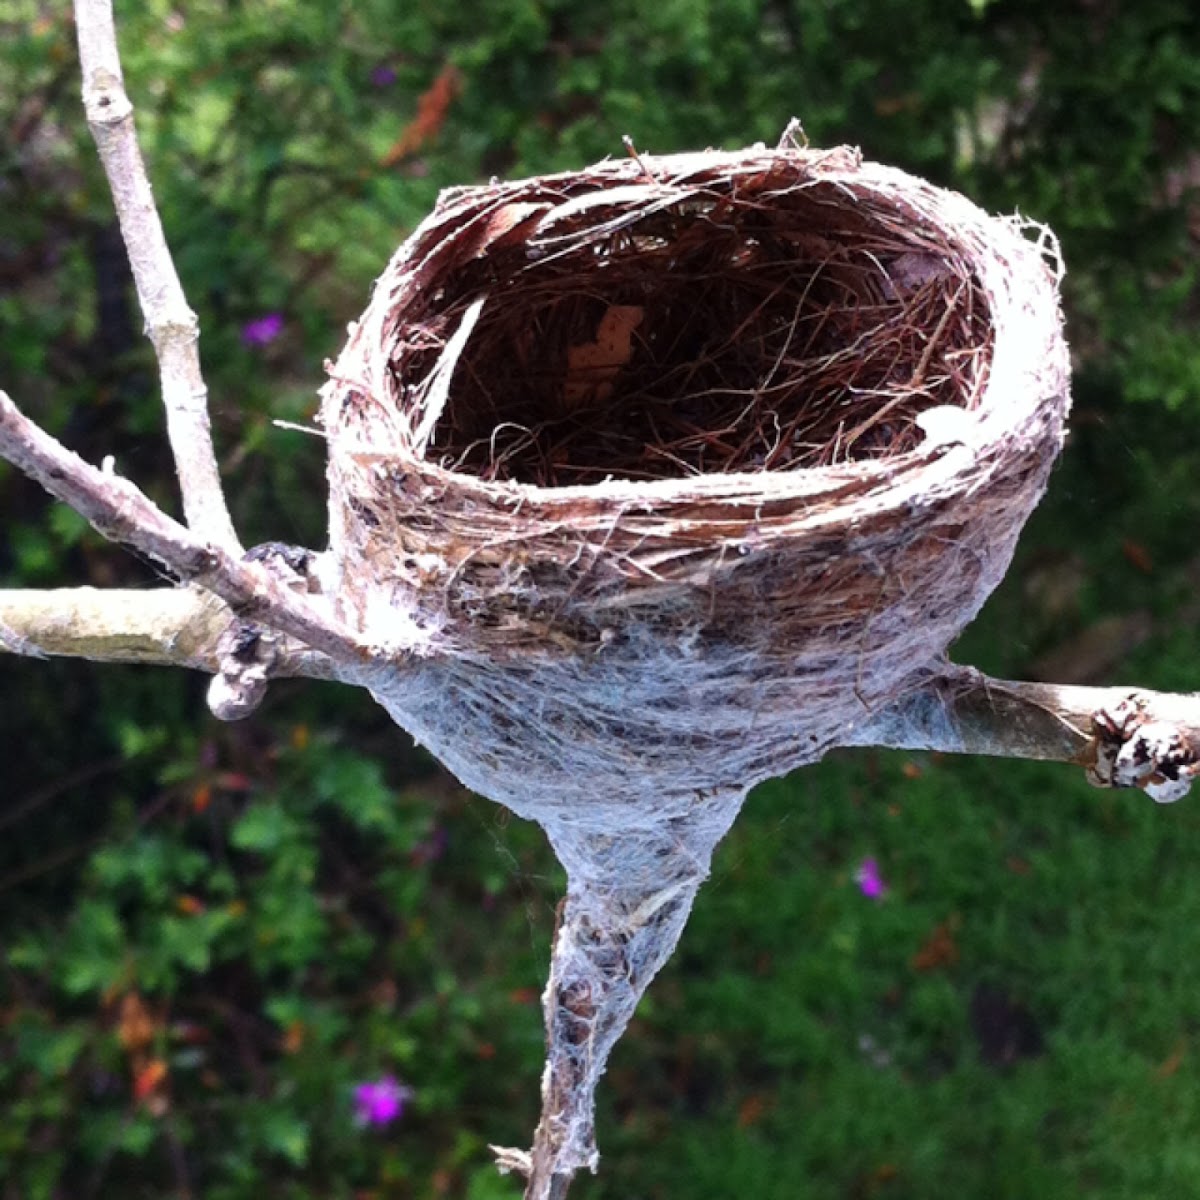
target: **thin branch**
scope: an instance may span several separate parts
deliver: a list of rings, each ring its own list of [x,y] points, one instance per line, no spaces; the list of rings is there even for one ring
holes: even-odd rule
[[[132,104],[125,93],[110,0],[75,0],[75,14],[83,77],[83,100],[87,120],[108,179],[147,328],[158,362],[170,444],[174,455],[187,524],[201,539],[237,555],[240,545],[227,508],[218,473],[199,358],[197,317],[188,305],[169,250],[137,140]]]
[[[235,617],[229,607],[210,593],[195,588],[103,589],[83,587],[45,590],[28,589],[0,590],[0,651],[36,657],[65,656],[97,661],[183,667],[214,673],[220,669],[222,654],[221,639]],[[293,644],[283,651],[272,672],[275,677],[334,678],[334,664],[326,657]]]
[[[366,663],[371,651],[330,612],[320,610],[304,593],[289,590],[262,564],[237,558],[224,547],[206,543],[162,512],[134,484],[106,469],[93,468],[25,417],[6,394],[0,390],[0,454],[88,520],[103,536],[131,547],[163,564],[182,581],[196,584],[221,597],[242,618],[259,622],[297,639],[341,664]]]
[[[844,744],[1056,761],[1086,766],[1091,781],[1102,786],[1138,786],[1160,802],[1179,799],[1200,771],[1200,694],[1168,694],[1130,687],[1092,687],[995,680],[973,669],[948,665],[918,688],[850,734]]]
[[[217,641],[233,617],[228,608],[211,594],[194,589],[98,589],[84,587],[71,589],[0,591],[0,649],[35,657],[58,656],[83,657],[95,661],[142,663],[179,666],[215,672],[218,664]]]

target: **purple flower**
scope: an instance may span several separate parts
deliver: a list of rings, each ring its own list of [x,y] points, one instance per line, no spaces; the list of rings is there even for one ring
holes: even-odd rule
[[[372,70],[370,77],[372,84],[379,88],[388,87],[395,83],[398,77],[396,70],[392,67],[387,65],[379,65]]]
[[[414,1096],[413,1089],[401,1084],[393,1075],[387,1075],[378,1080],[357,1085],[354,1090],[355,1120],[359,1125],[386,1125],[402,1116],[405,1103]]]
[[[264,346],[271,342],[281,333],[284,326],[284,316],[280,313],[275,312],[266,314],[249,322],[242,327],[241,337],[244,344],[254,347]]]
[[[855,872],[855,879],[863,895],[870,899],[876,900],[881,899],[887,891],[887,886],[880,873],[877,861],[874,857],[869,857],[863,860]]]

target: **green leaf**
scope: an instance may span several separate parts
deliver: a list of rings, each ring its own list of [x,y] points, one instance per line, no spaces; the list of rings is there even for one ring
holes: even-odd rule
[[[51,528],[59,538],[63,545],[69,547],[75,545],[90,528],[88,522],[74,510],[64,505],[56,505],[50,511],[48,522]]]
[[[397,819],[395,796],[384,780],[380,766],[373,761],[355,756],[330,752],[320,755],[312,782],[316,794],[324,801],[333,805],[361,830],[388,834],[396,829]]]
[[[520,1200],[523,1190],[510,1179],[506,1179],[497,1172],[495,1168],[490,1166],[476,1169],[471,1173],[466,1194],[466,1200]]]
[[[79,995],[92,990],[104,991],[116,985],[124,974],[128,951],[125,931],[115,908],[111,903],[99,900],[86,900],[80,906],[69,928],[59,973],[60,984],[69,994]]]
[[[278,850],[284,843],[293,839],[297,832],[297,822],[277,801],[261,801],[250,807],[235,824],[231,832],[231,843],[239,849],[268,853]]]
[[[144,1157],[152,1147],[159,1136],[160,1130],[158,1123],[146,1115],[135,1115],[123,1120],[116,1141],[116,1146],[122,1151],[135,1157]]]
[[[308,1158],[310,1133],[308,1123],[285,1110],[271,1109],[262,1114],[260,1119],[259,1136],[262,1145],[271,1152],[279,1155],[296,1167],[304,1166]]]
[[[15,1023],[14,1042],[17,1058],[46,1079],[65,1076],[86,1046],[89,1036],[87,1027],[82,1024],[56,1028],[47,1024],[45,1018],[24,1013]]]

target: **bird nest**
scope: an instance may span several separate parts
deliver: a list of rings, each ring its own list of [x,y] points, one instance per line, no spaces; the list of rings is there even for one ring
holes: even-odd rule
[[[329,437],[332,541],[342,615],[389,655],[402,682],[374,688],[389,709],[475,788],[533,814],[605,793],[687,805],[701,788],[735,789],[813,758],[906,687],[943,652],[1001,578],[1062,441],[1068,371],[1057,303],[1057,261],[1015,221],[991,218],[964,199],[842,149],[821,152],[788,144],[768,149],[609,161],[579,172],[451,190],[393,258],[324,388],[322,417]]]
[[[541,822],[567,874],[544,1003],[547,1038],[541,1118],[531,1151],[498,1150],[501,1166],[527,1174],[527,1200],[561,1197],[574,1171],[596,1167],[592,1095],[642,992],[674,948],[712,855],[752,783],[814,759],[923,678],[1001,578],[1062,441],[1068,368],[1057,305],[1057,267],[1015,222],[992,219],[965,200],[841,150],[784,147],[607,162],[582,172],[450,191],[392,260],[322,392],[330,472],[332,589],[341,614],[375,649],[360,681],[470,786]]]

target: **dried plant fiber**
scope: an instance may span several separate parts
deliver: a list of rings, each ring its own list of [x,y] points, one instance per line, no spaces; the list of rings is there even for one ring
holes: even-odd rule
[[[549,1050],[543,1121],[534,1150],[563,1173],[593,1163],[590,1090],[646,982],[672,949],[715,845],[751,784],[814,760],[916,681],[942,654],[1001,579],[1062,442],[1069,370],[1058,305],[1059,262],[1046,234],[1031,242],[1020,220],[991,218],[968,201],[843,148],[822,153],[786,142],[778,149],[619,159],[579,172],[449,191],[388,265],[324,388],[322,416],[329,442],[331,543],[341,615],[382,651],[367,684],[389,712],[473,788],[542,823],[569,872],[570,890],[547,995]]]

